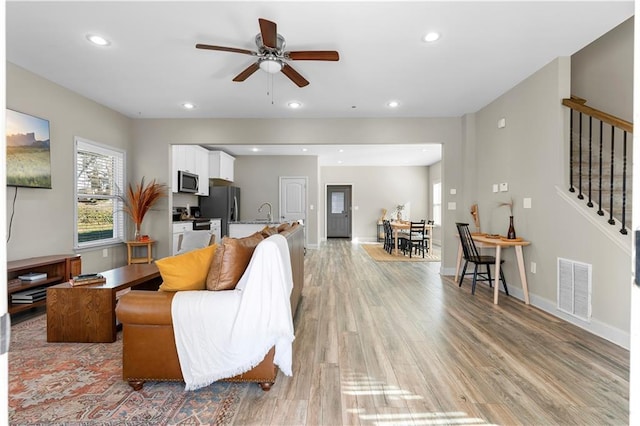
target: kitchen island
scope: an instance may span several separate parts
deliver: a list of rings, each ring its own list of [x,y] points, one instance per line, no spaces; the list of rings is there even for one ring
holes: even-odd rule
[[[235,238],[239,238],[248,236],[252,234],[261,230],[267,226],[278,226],[283,222],[278,222],[263,220],[254,220],[252,221],[247,221],[229,222],[228,226],[229,228],[229,236]]]

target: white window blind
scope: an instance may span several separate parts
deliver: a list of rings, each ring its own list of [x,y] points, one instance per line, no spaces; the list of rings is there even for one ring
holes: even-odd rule
[[[76,137],[75,144],[75,187],[76,203],[75,226],[75,248],[83,248],[120,242],[124,240],[125,226],[122,204],[118,196],[123,192],[125,177],[125,152],[120,150]]]

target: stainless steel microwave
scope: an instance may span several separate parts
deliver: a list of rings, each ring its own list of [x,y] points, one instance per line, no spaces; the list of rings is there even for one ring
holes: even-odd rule
[[[197,193],[198,191],[199,179],[198,175],[190,172],[184,171],[178,171],[178,192],[189,193]]]

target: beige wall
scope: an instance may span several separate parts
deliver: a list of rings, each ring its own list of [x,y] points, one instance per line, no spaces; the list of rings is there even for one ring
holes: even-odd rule
[[[564,147],[567,143],[565,132],[567,114],[561,105],[561,100],[569,95],[570,74],[569,58],[558,58],[475,114],[475,138],[469,137],[468,143],[475,143],[475,157],[477,166],[475,191],[479,205],[483,231],[504,234],[508,226],[508,210],[498,204],[511,198],[515,201],[514,215],[517,234],[531,241],[532,245],[525,249],[525,260],[533,304],[628,347],[629,341],[629,286],[630,256],[615,239],[625,239],[628,247],[630,238],[605,232],[592,224],[574,204],[562,197],[568,187],[564,172],[567,161]],[[568,317],[556,308],[557,292],[557,258],[565,258],[593,265],[593,315],[590,323]],[[508,250],[505,259],[505,273],[511,288],[518,288],[518,274],[514,254]],[[506,182],[510,185],[507,193],[492,193],[492,183]],[[532,198],[532,209],[524,209],[522,205],[524,197]],[[498,130],[497,121],[501,118],[506,118],[506,127]],[[537,274],[529,273],[531,262],[537,262]]]
[[[376,241],[376,225],[381,216],[382,208],[387,209],[387,217],[391,217],[395,207],[399,204],[411,203],[411,215],[410,219],[417,220],[430,218],[428,207],[430,194],[429,185],[429,167],[425,166],[399,167],[358,167],[324,166],[321,170],[321,189],[319,219],[321,226],[321,239],[326,241],[326,185],[339,185],[344,184],[352,186],[352,238],[362,241]]]
[[[634,24],[634,18],[630,18],[578,52],[571,56],[571,94],[586,99],[588,105],[592,107],[629,121],[633,122],[633,78],[634,44],[633,40]]]
[[[308,184],[306,196],[307,208],[311,205],[317,206],[317,197],[318,180],[316,171],[318,167],[317,157],[313,156],[237,156],[235,163],[235,178],[234,185],[240,187],[242,203],[240,220],[252,220],[258,218],[266,218],[266,209],[261,213],[256,212],[263,202],[270,202],[273,208],[272,213],[275,220],[279,219],[279,178],[284,176],[293,177],[308,177]],[[312,241],[317,241],[317,233],[318,225],[316,215],[309,214],[305,223],[307,244]]]
[[[135,119],[133,125],[132,168],[135,180],[141,176],[154,177],[165,182],[169,180],[170,144],[232,145],[237,144],[341,144],[438,143],[443,145],[443,183],[449,182],[453,187],[461,187],[461,173],[458,165],[460,154],[461,118],[407,118],[403,119]],[[152,212],[153,221],[145,231],[157,237],[160,257],[170,252],[170,214],[168,209],[162,212]],[[448,270],[453,270],[456,258],[457,248],[454,236],[449,235],[449,244],[443,242],[443,265],[448,265]],[[319,209],[315,209],[308,220],[312,229],[307,237],[310,247],[319,245],[319,234],[317,228],[320,223]],[[324,190],[318,185],[310,193],[309,203],[320,205],[320,198]],[[312,174],[316,173],[315,181],[319,182],[321,169],[308,170],[311,186],[314,181]],[[445,211],[445,225],[453,229],[454,223]],[[253,183],[243,181],[242,188]],[[447,197],[456,197],[447,195],[443,201],[446,205]]]
[[[73,187],[74,183],[74,137],[78,136],[96,142],[127,150],[130,156],[131,138],[131,120],[124,116],[7,62],[6,67],[6,104],[9,108],[50,120],[51,159],[52,165],[52,189],[19,188],[15,205],[12,204],[16,188],[7,188],[7,228],[11,233],[11,238],[7,244],[7,260],[62,253],[73,253],[74,205]],[[84,272],[110,269],[126,262],[126,251],[123,244],[107,248],[107,257],[103,257],[103,249],[81,251]],[[8,225],[13,212],[13,222]]]

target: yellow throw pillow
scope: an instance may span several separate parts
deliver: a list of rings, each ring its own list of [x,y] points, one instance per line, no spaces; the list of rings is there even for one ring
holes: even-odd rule
[[[218,245],[216,244],[200,249],[193,250],[183,254],[164,258],[156,261],[157,265],[163,281],[159,289],[165,291],[203,290],[206,288],[205,284],[210,265]]]

